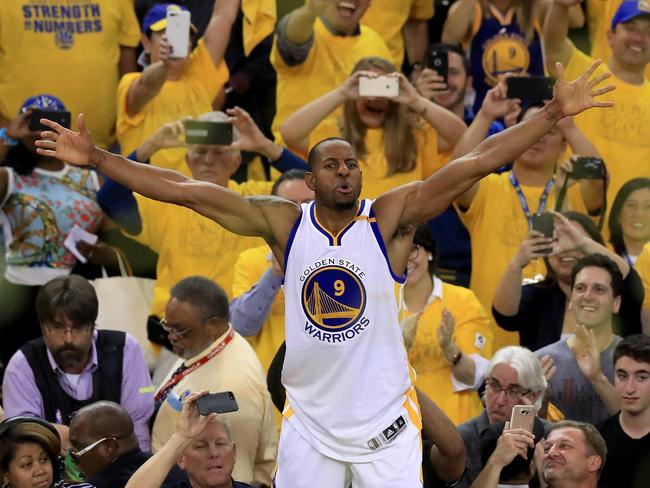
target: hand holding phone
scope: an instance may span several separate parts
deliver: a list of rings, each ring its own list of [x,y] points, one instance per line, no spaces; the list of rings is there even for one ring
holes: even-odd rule
[[[214,413],[225,413],[237,411],[239,408],[234,395],[230,390],[226,392],[214,393],[202,396],[195,401],[201,415],[205,416]]]

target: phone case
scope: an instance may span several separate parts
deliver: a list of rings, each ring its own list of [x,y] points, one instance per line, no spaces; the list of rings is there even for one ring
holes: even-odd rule
[[[53,110],[36,109],[31,112],[28,123],[28,126],[31,131],[44,131],[51,130],[50,128],[40,123],[40,119],[44,118],[58,123],[66,128],[70,128],[71,117],[71,113],[67,111]]]
[[[238,410],[238,405],[232,391],[223,392],[206,395],[197,399],[196,402],[198,408],[201,415],[207,415],[211,413],[224,413],[233,412]]]
[[[510,423],[510,429],[522,429],[532,433],[533,432],[533,428],[535,413],[534,407],[530,405],[515,405],[512,411]]]
[[[191,15],[189,11],[181,10],[167,10],[167,25],[165,35],[172,49],[170,57],[177,58],[184,58],[188,56],[189,52],[190,27],[191,21]]]
[[[552,214],[548,213],[537,213],[532,216],[532,229],[541,232],[546,237],[553,237],[554,223]]]
[[[448,72],[448,52],[433,51],[428,54],[427,60],[427,68],[435,70],[439,76],[442,76],[447,82]]]
[[[555,81],[554,78],[537,76],[539,77],[509,77],[506,79],[507,87],[507,97],[540,102],[545,100],[549,100],[553,98],[553,89]]]
[[[374,78],[368,78],[363,76],[359,78],[359,95],[363,97],[395,97],[399,95],[399,79],[395,77],[381,76]]]
[[[233,127],[231,123],[227,122],[206,121],[194,120],[184,121],[185,135],[186,144],[211,145],[230,145],[233,141]]]

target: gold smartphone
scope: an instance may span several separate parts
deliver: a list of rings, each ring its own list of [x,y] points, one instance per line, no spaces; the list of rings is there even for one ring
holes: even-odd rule
[[[534,406],[528,405],[515,405],[512,410],[510,425],[510,429],[522,429],[532,433],[533,431],[535,412]]]

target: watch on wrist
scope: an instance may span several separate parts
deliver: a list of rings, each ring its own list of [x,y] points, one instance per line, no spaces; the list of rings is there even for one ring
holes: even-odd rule
[[[455,367],[459,363],[462,358],[462,353],[459,349],[452,357],[450,363],[452,367]]]
[[[4,145],[11,146],[16,146],[19,142],[19,141],[10,137],[7,133],[7,129],[6,127],[2,127],[1,129],[0,127],[0,139]]]

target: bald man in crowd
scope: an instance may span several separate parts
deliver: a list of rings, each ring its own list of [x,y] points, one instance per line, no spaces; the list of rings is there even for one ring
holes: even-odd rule
[[[73,450],[71,456],[85,476],[85,481],[99,488],[123,488],[133,473],[151,457],[151,453],[143,452],[139,447],[138,440],[134,432],[134,425],[127,411],[118,404],[110,401],[100,401],[80,409],[71,420],[69,437]],[[186,478],[185,473],[175,465],[170,471],[166,482],[175,483]]]

